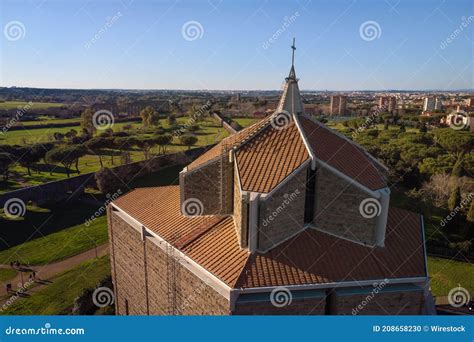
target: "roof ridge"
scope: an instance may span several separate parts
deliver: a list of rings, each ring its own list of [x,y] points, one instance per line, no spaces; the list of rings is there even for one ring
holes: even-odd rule
[[[308,115],[304,115],[303,117],[307,118],[321,127],[327,130],[348,142],[357,148],[360,153],[364,156],[367,157],[377,163],[382,167],[387,170],[389,169],[374,157],[362,146],[353,140],[349,139],[348,137],[341,133],[336,130],[332,129]]]

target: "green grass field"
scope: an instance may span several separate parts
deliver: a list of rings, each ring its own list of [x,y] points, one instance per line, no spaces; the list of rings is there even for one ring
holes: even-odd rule
[[[455,287],[460,286],[466,288],[470,293],[474,295],[474,264],[433,257],[428,257],[428,269],[431,280],[430,284],[434,295],[437,296],[447,296],[450,290]]]
[[[15,301],[5,310],[0,313],[6,315],[66,315],[70,314],[73,307],[75,298],[79,296],[84,290],[95,288],[99,282],[110,275],[110,262],[108,256],[104,256],[97,259],[92,259],[53,278],[51,283],[26,298],[20,298]]]
[[[233,119],[231,120],[236,122],[243,127],[247,127],[251,125],[260,120],[261,119],[247,118],[231,118]]]
[[[17,275],[18,271],[14,269],[8,268],[0,268],[0,282],[4,282],[15,277]]]
[[[0,109],[14,109],[28,105],[28,102],[22,101],[6,101],[4,102],[0,102]],[[56,107],[60,107],[65,105],[67,105],[63,103],[41,102],[36,102],[32,101],[32,108],[37,109],[44,109]]]
[[[108,239],[106,216],[102,216],[92,221],[91,225],[80,224],[27,242],[0,252],[0,264],[8,264],[12,261],[19,260],[23,263],[28,263],[31,265],[38,265],[50,263],[65,259],[106,243]]]
[[[66,172],[63,167],[59,165],[55,167],[53,173],[48,172],[49,167],[39,162],[33,169],[31,176],[27,174],[27,169],[19,165],[12,168],[12,174],[8,182],[0,181],[0,194],[6,192],[27,186],[31,186],[62,179],[67,178]],[[52,141],[54,132],[66,133],[72,128],[79,132],[80,130],[79,126],[72,126],[72,127],[40,129],[33,129],[14,131],[9,131],[0,137],[0,144],[11,144],[24,145],[24,143],[31,144],[38,142]],[[198,140],[194,147],[204,146],[215,143],[228,136],[228,132],[217,124],[215,120],[210,119],[200,123],[200,129],[195,133]],[[98,171],[100,168],[99,158],[95,155],[87,155],[79,158],[79,169],[81,173],[85,173]],[[120,165],[120,158],[118,155],[119,151],[110,150],[110,155],[115,154],[114,161],[112,165],[112,156],[103,156],[103,163],[105,167],[111,167]],[[180,144],[179,139],[175,138],[172,144],[167,147],[167,153],[172,153],[186,150],[187,146]],[[133,148],[130,152],[131,160],[133,162],[144,160],[144,153],[137,148]],[[125,125],[131,124],[133,128],[137,128],[141,127],[141,123],[137,122],[131,123],[118,123],[113,126],[114,131],[121,131]],[[161,124],[164,129],[170,129],[167,120],[162,119]],[[188,122],[188,118],[178,118],[178,123],[183,125]],[[158,146],[151,150],[152,155],[158,153]],[[70,171],[72,176],[77,174],[75,169]]]

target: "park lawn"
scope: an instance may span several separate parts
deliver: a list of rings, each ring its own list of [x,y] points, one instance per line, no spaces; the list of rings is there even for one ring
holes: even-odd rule
[[[48,182],[60,180],[67,178],[67,174],[63,166],[59,165],[54,166],[52,175],[48,170],[50,168],[41,162],[32,168],[32,175],[28,175],[26,168],[18,165],[12,168],[12,174],[8,182],[0,181],[0,194],[24,187],[42,184]],[[218,125],[214,119],[209,119],[200,123],[200,129],[196,132],[197,142],[193,147],[199,147],[214,144],[229,135],[227,131]],[[99,156],[87,154],[79,159],[79,169],[81,173],[97,172],[100,168]],[[8,140],[12,137],[6,137],[10,144],[14,141],[22,146],[20,135],[30,134],[24,132],[34,132],[35,134],[39,131],[46,135],[38,135],[39,139],[49,140],[45,131],[48,131],[51,136],[55,131],[67,132],[72,128],[70,127],[55,129],[32,129],[25,131],[15,131],[7,132],[6,135],[11,134],[18,134],[12,141]],[[104,167],[112,167],[121,165],[119,151],[115,150],[109,150],[110,154],[114,154],[114,164],[112,164],[112,158],[108,154],[102,157]],[[175,137],[172,144],[167,147],[167,153],[172,153],[187,150],[187,146],[182,145],[177,137]],[[130,152],[131,161],[135,162],[144,160],[144,153],[134,146]],[[126,123],[119,123],[113,126],[115,130],[121,130]],[[178,118],[178,123],[184,125],[188,122],[188,118]],[[161,124],[165,129],[169,128],[168,121],[162,118]],[[151,155],[157,155],[159,151],[158,145],[151,150]],[[74,167],[70,171],[71,176],[78,175]],[[141,123],[131,123],[134,128],[141,127]],[[7,142],[2,141],[0,135],[0,144]],[[74,128],[79,131],[79,127]],[[37,172],[38,168],[42,172]]]
[[[36,265],[46,264],[62,260],[81,253],[107,242],[108,240],[107,223],[106,216],[97,217],[88,227],[83,223],[24,243],[0,252],[0,264],[9,264],[11,261],[18,260],[25,264]]]
[[[110,263],[108,255],[95,259],[89,260],[53,278],[51,283],[31,294],[31,296],[26,298],[19,298],[1,314],[8,315],[66,315],[70,314],[73,307],[75,298],[79,296],[84,290],[88,289],[95,288],[99,282],[110,275]]]
[[[24,121],[19,121],[15,124],[20,126],[22,125],[26,125],[30,126],[48,124],[55,124],[59,123],[63,124],[65,123],[69,123],[73,126],[79,125],[80,123],[80,118],[76,117],[77,118],[60,119],[52,117],[42,116],[37,116],[38,120]]]
[[[4,282],[9,280],[13,278],[17,275],[18,271],[14,269],[10,268],[0,268],[0,282]]]
[[[460,286],[465,288],[472,294],[474,294],[474,264],[472,263],[463,262],[440,258],[434,257],[428,257],[428,271],[431,278],[430,284],[432,291],[435,296],[447,296],[450,290],[455,287]]]
[[[11,109],[16,109],[19,107],[27,106],[29,102],[21,101],[7,101],[3,102],[0,102],[0,109],[4,110]],[[42,102],[38,102],[32,101],[32,108],[35,109],[41,109],[52,108],[64,106],[68,105],[64,103]]]
[[[247,127],[259,121],[261,119],[249,118],[232,118],[232,122],[233,121],[237,122],[240,126],[245,127]]]

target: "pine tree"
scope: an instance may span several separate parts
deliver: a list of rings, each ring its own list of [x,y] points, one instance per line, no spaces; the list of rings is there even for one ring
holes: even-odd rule
[[[450,211],[454,211],[456,209],[454,208],[460,207],[461,203],[461,195],[460,188],[458,187],[456,187],[449,198],[448,203],[448,208]]]
[[[474,223],[474,200],[472,200],[470,204],[470,206],[467,215],[467,221],[473,223]]]

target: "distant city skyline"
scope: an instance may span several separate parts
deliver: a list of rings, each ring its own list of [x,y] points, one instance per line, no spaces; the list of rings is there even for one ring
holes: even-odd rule
[[[473,56],[474,8],[469,0],[443,1],[335,1],[330,3],[318,1],[244,1],[237,3],[225,1],[110,1],[93,3],[81,0],[65,1],[7,1],[1,3],[1,55],[0,87],[12,87],[89,89],[262,90],[276,90],[282,85],[290,67],[292,38],[296,37],[296,71],[302,91],[395,91],[399,90],[426,91],[472,90],[474,77]]]

